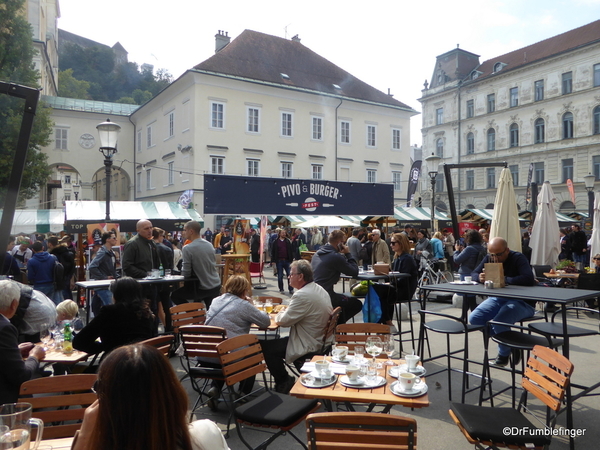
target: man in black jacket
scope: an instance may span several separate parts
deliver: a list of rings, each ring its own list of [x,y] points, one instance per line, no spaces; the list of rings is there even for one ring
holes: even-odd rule
[[[358,273],[358,266],[356,261],[352,256],[348,247],[344,245],[345,235],[341,230],[335,230],[329,234],[328,243],[323,246],[313,255],[311,263],[314,274],[314,281],[325,289],[329,293],[333,309],[339,306],[343,309],[340,315],[339,323],[344,323],[362,310],[362,304],[359,299],[335,293],[334,288],[342,273],[352,277],[357,277]]]
[[[585,232],[581,230],[580,225],[572,225],[572,232],[569,236],[570,249],[571,249],[574,262],[579,262],[585,265],[587,257],[587,238]]]
[[[101,237],[102,246],[98,251],[88,268],[90,279],[94,280],[117,279],[116,266],[116,257],[111,248],[118,243],[116,237],[113,233],[103,233]],[[92,310],[96,316],[101,306],[112,304],[112,292],[107,288],[94,290],[96,295],[92,301]]]
[[[56,256],[58,260],[58,262],[62,264],[64,269],[63,284],[63,299],[72,299],[71,280],[75,272],[75,268],[76,268],[74,255],[65,244],[60,244],[58,239],[56,236],[52,236],[47,239],[48,251],[49,253]]]

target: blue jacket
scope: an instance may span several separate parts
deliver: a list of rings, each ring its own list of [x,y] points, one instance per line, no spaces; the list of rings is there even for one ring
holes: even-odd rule
[[[42,251],[34,254],[27,264],[27,276],[29,281],[34,283],[33,284],[35,290],[36,286],[51,285],[54,283],[54,267],[56,262],[58,262],[57,258],[53,255],[49,254],[48,252]]]
[[[456,251],[454,255],[454,262],[459,265],[458,273],[461,274],[470,275],[475,270],[478,257],[480,252],[484,251],[483,245],[478,244],[474,244],[468,246],[461,251]]]
[[[311,264],[313,271],[314,281],[326,290],[331,296],[335,295],[334,286],[339,280],[341,273],[354,277],[358,276],[358,266],[350,252],[345,256],[330,244],[326,244],[320,248],[312,257]]]
[[[108,250],[106,246],[102,246],[98,251],[96,255],[88,267],[90,278],[94,280],[101,280],[108,279],[109,277],[118,278],[113,260],[114,254],[112,250]]]

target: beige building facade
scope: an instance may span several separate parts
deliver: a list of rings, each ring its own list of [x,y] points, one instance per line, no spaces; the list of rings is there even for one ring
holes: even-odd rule
[[[600,181],[600,20],[585,26],[481,63],[478,55],[456,48],[438,57],[431,81],[422,91],[423,121],[423,155],[437,154],[443,158],[442,163],[459,164],[506,162],[512,173],[519,209],[531,209],[531,200],[527,198],[527,184],[531,167],[531,181],[540,186],[545,180],[550,182],[557,198],[556,207],[560,212],[588,211],[588,197],[582,178],[591,172]],[[492,208],[501,169],[484,167],[454,170],[452,177],[457,210],[468,208]],[[447,208],[448,202],[444,180],[437,180],[436,196],[438,207]],[[568,190],[567,179],[574,183],[575,202]]]

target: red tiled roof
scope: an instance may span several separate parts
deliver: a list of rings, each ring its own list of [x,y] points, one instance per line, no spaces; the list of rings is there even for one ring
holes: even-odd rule
[[[360,80],[298,42],[250,30],[245,30],[220,51],[208,59],[194,67],[194,69],[239,77],[287,86],[312,90],[337,96],[342,96],[413,110],[409,106],[378,90]],[[288,75],[289,79],[282,77],[282,73]],[[334,84],[342,88],[337,89]]]
[[[477,80],[493,74],[493,68],[496,63],[503,63],[507,65],[501,71],[510,70],[571,50],[600,41],[600,19],[587,25],[577,28],[528,46],[488,60],[483,63],[476,69],[482,73]]]

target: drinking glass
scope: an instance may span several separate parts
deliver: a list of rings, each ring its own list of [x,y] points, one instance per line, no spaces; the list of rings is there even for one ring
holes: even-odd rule
[[[375,385],[377,382],[378,372],[377,370],[378,366],[376,362],[371,360],[368,364],[367,370],[366,381],[368,385]]]
[[[271,300],[267,300],[265,303],[264,307],[265,309],[265,313],[266,311],[268,315],[269,314],[273,311],[273,304]]]
[[[364,357],[365,350],[364,346],[358,345],[354,347],[354,356],[355,360],[357,363],[361,361]]]
[[[382,341],[380,337],[368,337],[366,343],[366,349],[367,353],[373,357],[373,362],[376,363],[376,357],[382,353],[383,347]]]
[[[388,358],[384,365],[393,366],[397,365],[392,361],[392,357],[395,351],[395,342],[394,338],[392,334],[389,334],[385,340],[384,345],[384,351],[386,354]]]
[[[41,324],[40,333],[40,339],[43,344],[44,351],[48,351],[49,348],[51,343],[52,338],[52,334],[50,331],[50,324],[46,323]]]

